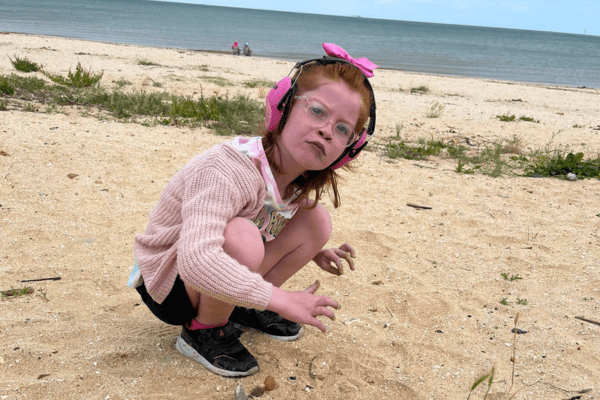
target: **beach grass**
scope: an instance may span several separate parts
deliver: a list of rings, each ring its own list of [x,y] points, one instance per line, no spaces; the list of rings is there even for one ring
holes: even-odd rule
[[[40,71],[43,67],[43,65],[35,63],[27,58],[26,57],[22,58],[14,54],[13,58],[9,57],[9,59],[14,68],[20,71],[25,72],[35,72]]]
[[[429,88],[427,86],[421,85],[422,86],[415,87],[411,87],[410,91],[411,95],[412,93],[425,94],[429,92]]]
[[[254,79],[256,80],[246,81],[245,80],[244,85],[250,88],[262,87],[266,87],[270,88],[274,86],[276,82],[272,81],[262,80],[258,79]]]
[[[396,138],[385,145],[385,154],[391,159],[402,158],[412,160],[421,160],[431,156],[440,156],[458,160],[455,171],[464,174],[470,174],[479,173],[493,177],[506,176],[545,177],[555,177],[561,179],[567,179],[567,174],[572,173],[576,175],[578,179],[591,178],[600,178],[600,156],[586,158],[582,152],[575,153],[569,152],[560,146],[554,146],[550,143],[542,148],[523,154],[520,138],[516,137],[510,140],[480,147],[477,151],[469,151],[464,145],[458,145],[448,142],[421,139],[415,143],[408,142],[400,139],[398,128]]]
[[[426,114],[427,119],[428,118],[437,118],[441,116],[445,108],[445,106],[437,101],[433,101],[429,106],[429,108]]]
[[[114,119],[129,119],[142,118],[144,125],[205,125],[214,129],[217,134],[227,135],[232,134],[250,135],[256,133],[256,128],[264,115],[264,106],[244,95],[236,95],[232,98],[215,96],[196,99],[185,96],[174,95],[167,92],[151,92],[140,91],[124,92],[119,90],[126,81],[118,79],[116,88],[109,90],[97,85],[93,87],[89,86],[53,85],[35,77],[22,77],[15,74],[0,77],[0,92],[15,98],[26,98],[31,101],[20,106],[25,111],[37,111],[37,103],[45,105],[46,109],[55,110],[61,106],[86,106],[108,111]]]
[[[70,69],[66,77],[58,74],[54,74],[41,70],[42,74],[52,81],[61,85],[80,88],[86,87],[90,87],[94,85],[98,85],[104,73],[94,73],[91,68],[86,70],[79,62],[74,73]]]

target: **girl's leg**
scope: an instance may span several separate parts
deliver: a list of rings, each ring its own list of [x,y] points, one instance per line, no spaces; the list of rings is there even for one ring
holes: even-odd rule
[[[332,227],[330,215],[322,205],[318,204],[315,208],[307,210],[300,209],[286,225],[275,239],[265,244],[265,251],[264,258],[258,272],[268,281],[279,287],[293,275],[314,258],[327,242],[331,233]]]
[[[257,227],[250,220],[243,218],[234,218],[227,223],[224,233],[225,240],[223,248],[226,253],[253,272],[258,272],[264,257],[264,245],[260,234]],[[186,285],[186,290],[192,304],[198,311],[196,318],[197,321],[205,325],[217,325],[227,321],[234,307],[234,306],[196,291]]]

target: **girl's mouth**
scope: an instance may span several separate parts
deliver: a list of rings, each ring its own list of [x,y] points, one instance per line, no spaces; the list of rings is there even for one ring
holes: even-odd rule
[[[326,157],[326,151],[322,143],[321,143],[317,141],[308,141],[309,144],[315,147],[321,152],[323,157]]]

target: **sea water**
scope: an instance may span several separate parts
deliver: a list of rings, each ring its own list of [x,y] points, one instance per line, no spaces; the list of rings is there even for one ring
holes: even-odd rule
[[[203,50],[229,51],[233,42],[248,43],[255,56],[297,61],[323,55],[321,42],[334,42],[356,57],[366,56],[381,67],[416,72],[571,86],[600,87],[600,36],[416,22],[247,9],[143,0],[0,0],[0,31],[58,36],[96,41]]]

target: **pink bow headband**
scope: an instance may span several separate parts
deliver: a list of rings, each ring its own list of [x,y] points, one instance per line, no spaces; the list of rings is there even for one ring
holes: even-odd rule
[[[369,78],[374,76],[373,71],[379,67],[379,66],[373,63],[365,57],[358,59],[351,57],[344,49],[337,45],[333,43],[323,43],[323,48],[328,56],[334,57],[341,58],[351,63],[357,67],[362,71],[365,76]]]

